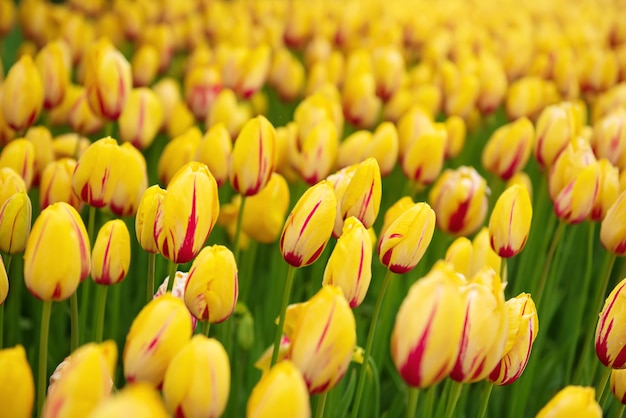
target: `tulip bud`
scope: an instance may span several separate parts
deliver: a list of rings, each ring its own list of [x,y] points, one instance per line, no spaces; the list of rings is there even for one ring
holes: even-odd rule
[[[210,65],[199,65],[187,72],[184,78],[184,96],[186,102],[196,119],[204,121],[208,113],[217,96],[223,87],[222,79],[220,74],[217,69]]]
[[[420,202],[415,204],[404,211],[381,235],[378,245],[378,252],[381,263],[394,273],[402,274],[411,271],[419,263],[430,243],[435,229],[435,213],[427,203]]]
[[[113,339],[100,344],[89,343],[78,348],[68,359],[63,367],[57,380],[50,387],[43,409],[42,416],[46,417],[75,416],[87,416],[96,408],[99,403],[109,397],[113,388],[113,381],[117,359],[117,347]]]
[[[403,157],[401,164],[404,173],[407,178],[421,185],[427,185],[434,181],[439,175],[443,166],[446,138],[446,132],[439,129],[431,129],[420,134],[412,141]]]
[[[381,110],[382,104],[381,100],[376,96],[376,85],[374,77],[371,73],[365,72],[361,72],[352,77],[348,77],[344,86],[342,104],[346,119],[359,129],[366,129],[372,127],[378,118]]]
[[[267,373],[263,375],[261,379],[253,389],[248,401],[246,417],[267,418],[310,418],[311,414],[308,393],[306,383],[299,370],[291,361],[286,360],[278,363]]]
[[[155,93],[151,90],[147,88],[138,88],[130,91],[127,102],[119,118],[119,134],[122,141],[129,142],[139,149],[146,149],[151,145],[163,122],[163,112],[160,101]]]
[[[335,220],[337,203],[332,186],[328,181],[324,180],[309,188],[300,198],[292,210],[285,223],[280,240],[280,246],[281,252],[286,262],[295,267],[303,267],[311,264],[320,256],[327,244],[333,229]]]
[[[149,86],[153,82],[157,75],[159,67],[159,53],[156,47],[150,44],[143,44],[137,48],[131,60],[132,77],[134,86],[141,87]]]
[[[595,388],[570,385],[558,392],[537,414],[535,418],[563,418],[575,416],[578,418],[602,418],[602,409],[595,399]]]
[[[268,76],[268,84],[272,86],[277,92],[280,98],[284,102],[293,102],[300,96],[303,89],[306,78],[305,68],[302,63],[285,48],[280,48],[274,52],[272,61]]]
[[[538,77],[527,76],[514,81],[509,87],[505,101],[505,107],[509,120],[515,120],[523,116],[534,120],[547,103],[550,88],[555,89],[554,85]]]
[[[158,162],[157,171],[159,179],[164,185],[168,185],[171,180],[178,171],[186,164],[194,160],[200,143],[202,139],[202,132],[196,127],[191,127],[182,134],[174,138],[166,145],[161,154]]]
[[[72,129],[73,130],[83,135],[92,135],[101,130],[103,123],[103,119],[95,113],[90,107],[88,103],[88,93],[86,88],[80,87],[70,87],[66,93],[71,104],[69,105],[68,114],[69,124]]]
[[[362,223],[365,228],[371,227],[374,223],[377,217],[379,211],[382,192],[380,169],[376,160],[372,158],[368,159],[357,165],[356,169],[342,195],[338,212],[344,220],[351,216],[355,217]]]
[[[109,181],[110,197],[108,205],[109,209],[115,214],[119,216],[129,216],[135,214],[141,198],[147,187],[147,169],[145,160],[142,153],[129,143],[124,143],[117,151],[117,156],[112,162],[110,170]]]
[[[232,151],[232,141],[228,131],[223,123],[218,123],[210,128],[205,134],[197,148],[195,160],[206,164],[210,171],[214,176],[219,187],[228,180],[229,170],[229,162]]]
[[[77,163],[74,159],[68,158],[63,158],[49,163],[41,175],[39,202],[40,211],[44,209],[50,205],[57,202],[65,202],[71,205],[79,212],[82,207],[82,202],[73,190],[71,185],[73,173]]]
[[[268,45],[261,45],[247,52],[247,56],[241,61],[241,72],[239,78],[235,81],[234,90],[241,98],[247,99],[251,97],[264,85],[268,75],[270,67],[271,50]]]
[[[35,161],[35,149],[33,144],[28,140],[24,138],[20,138],[12,141],[1,150],[0,157],[0,167],[7,167],[11,168],[23,178],[27,190],[31,187],[34,175]]]
[[[504,191],[497,200],[489,221],[489,231],[491,247],[502,257],[509,258],[518,254],[523,248],[527,240],[531,224],[532,216],[532,206],[528,192],[524,186],[512,186]]]
[[[154,230],[157,214],[164,198],[167,192],[155,184],[147,189],[143,194],[138,207],[135,222],[135,226],[136,236],[139,243],[144,250],[153,254],[158,253],[154,234]]]
[[[465,277],[471,277],[470,270],[471,272],[471,266],[473,250],[472,241],[465,237],[461,236],[454,240],[449,246],[445,254],[444,261],[452,266],[456,272],[460,273]]]
[[[599,158],[606,158],[613,164],[623,170],[626,166],[626,131],[625,127],[626,119],[626,109],[622,108],[618,108],[613,111],[596,122],[593,127],[593,133],[590,141],[595,155]]]
[[[384,217],[383,224],[380,231],[381,236],[385,233],[391,224],[401,215],[415,204],[410,196],[405,196],[397,201],[390,207],[387,210]]]
[[[107,39],[102,38],[90,47],[85,58],[85,74],[84,85],[87,91],[87,98],[89,106],[95,115],[110,120],[117,120],[121,115],[132,87],[132,77],[130,63]]]
[[[561,153],[576,133],[575,128],[575,124],[572,113],[564,106],[555,105],[546,107],[541,113],[536,124],[536,140],[534,148],[534,154],[537,161],[542,167],[551,167]]]
[[[212,175],[204,164],[192,161],[179,170],[169,184],[161,205],[157,212],[154,229],[154,236],[158,250],[167,259],[178,264],[189,262],[195,257],[203,246],[218,217],[219,207],[217,185]]]
[[[464,120],[458,116],[454,115],[450,115],[444,122],[447,134],[445,144],[445,158],[448,159],[454,158],[458,156],[463,148],[466,140],[466,124]]]
[[[609,209],[601,224],[600,238],[601,242],[605,249],[616,255],[621,256],[626,255],[626,225],[623,221],[626,211],[626,192],[622,192],[617,199]]]
[[[618,402],[622,404],[626,404],[626,370],[622,369],[611,369],[610,384],[611,391],[614,396]]]
[[[223,123],[227,128],[229,134],[233,139],[237,137],[243,126],[251,117],[251,108],[249,104],[244,102],[239,103],[235,94],[231,89],[223,89],[217,96],[213,104],[207,114],[205,125],[209,128],[219,123]]]
[[[230,183],[237,192],[245,196],[250,196],[259,192],[268,182],[274,170],[274,166],[276,142],[276,133],[272,124],[264,116],[257,116],[246,123],[237,138],[231,155],[229,175]]]
[[[92,259],[91,276],[95,283],[102,285],[112,285],[121,282],[124,278],[129,269],[131,252],[130,245],[130,236],[126,225],[122,220],[116,219],[105,223],[100,229],[96,238],[92,252]]]
[[[42,108],[44,99],[44,89],[42,79],[31,57],[25,55],[20,58],[10,69],[4,81],[2,91],[2,111],[5,120],[10,128],[18,132],[24,131],[36,121]]]
[[[63,100],[65,93],[70,82],[71,59],[69,47],[63,40],[57,40],[47,44],[44,48],[39,51],[35,59],[35,63],[43,81],[44,95],[43,105],[45,109],[51,109],[59,105]]]
[[[80,196],[81,200],[91,206],[99,208],[109,204],[111,196],[111,167],[119,155],[117,142],[110,137],[106,137],[99,140],[91,144],[81,156],[77,163],[72,180],[72,187],[75,193]]]
[[[152,88],[160,100],[165,118],[166,121],[171,118],[174,107],[176,104],[182,101],[181,89],[178,81],[173,78],[166,77],[159,80]]]
[[[622,369],[626,367],[626,349],[623,344],[624,336],[624,330],[616,325],[622,322],[624,317],[626,298],[623,292],[626,285],[626,279],[624,279],[614,288],[608,296],[600,313],[597,325],[595,337],[595,347],[597,356],[603,365],[616,369]]]
[[[230,365],[228,355],[221,343],[213,338],[208,338],[203,335],[196,335],[181,349],[171,361],[166,371],[163,383],[163,394],[165,402],[170,413],[177,416],[193,418],[198,417],[220,417],[226,408],[230,389]]]
[[[31,127],[26,133],[25,138],[33,144],[34,148],[34,162],[33,185],[39,185],[42,172],[43,172],[47,165],[54,160],[54,154],[52,142],[52,136],[48,128],[41,126],[34,127]]]
[[[429,201],[437,216],[437,225],[442,231],[458,235],[468,235],[474,232],[483,224],[488,208],[486,181],[471,167],[463,166],[455,170],[445,170],[433,186],[429,194]]]
[[[323,119],[310,131],[301,143],[299,170],[302,177],[308,184],[314,184],[326,177],[334,167],[336,162],[339,142],[338,135],[335,125],[330,119]]]
[[[13,348],[8,348],[0,351],[0,398],[3,399],[2,413],[8,417],[17,418],[28,418],[32,416],[33,405],[35,396],[35,390],[33,376],[23,346],[18,345]]]
[[[479,58],[479,68],[480,90],[476,105],[482,114],[489,114],[495,111],[501,104],[507,91],[508,86],[508,82],[504,67],[501,61],[496,56],[485,51],[481,51]]]
[[[532,122],[525,117],[521,117],[515,121],[501,127],[496,130],[486,144],[482,154],[482,164],[488,172],[495,174],[504,180],[508,180],[517,172],[523,170],[530,156],[533,142],[534,142],[534,128]]]
[[[280,235],[285,221],[285,217],[290,203],[289,187],[286,180],[279,174],[273,173],[267,185],[257,194],[246,199],[242,223],[242,231],[250,238],[263,243],[271,243],[277,240]],[[264,213],[262,217],[257,216],[260,213]]]
[[[12,29],[15,23],[16,5],[12,1],[8,0],[0,1],[0,36],[4,38]]]
[[[89,416],[91,418],[108,418],[129,415],[139,417],[168,418],[169,416],[162,402],[158,392],[148,384],[142,383],[126,385],[122,390],[118,392],[113,396],[100,402],[97,407],[93,410]]]
[[[17,193],[27,191],[26,186],[24,180],[20,176],[15,170],[8,167],[0,167],[0,207],[12,196]]]
[[[448,263],[438,262],[428,274],[411,286],[408,294],[403,301],[397,314],[391,338],[391,354],[395,365],[402,378],[412,387],[425,388],[433,385],[444,379],[451,371],[455,363],[460,346],[464,320],[463,301],[455,272]]]
[[[219,323],[225,321],[233,313],[238,297],[238,278],[236,261],[232,252],[226,247],[219,245],[204,248],[198,255],[191,266],[185,292],[185,303],[190,311],[198,320],[213,323]]]
[[[79,215],[73,207],[66,203],[60,201],[45,208],[37,218],[27,241],[24,257],[24,277],[27,288],[36,297],[45,301],[60,301],[68,298],[74,293],[80,282],[88,276],[90,271],[90,244],[85,227]]]
[[[16,137],[16,132],[10,128],[1,110],[1,107],[3,92],[2,84],[0,80],[0,145],[6,145]]]
[[[429,114],[418,106],[414,106],[402,116],[397,125],[399,144],[399,157],[401,162],[406,157],[413,142],[423,133],[432,130],[434,122]]]
[[[579,78],[580,88],[583,93],[596,93],[606,91],[616,83],[618,75],[618,63],[613,50],[605,48],[594,48],[589,50],[584,50],[579,59],[579,70],[578,74]]]
[[[124,375],[128,383],[144,381],[149,383],[155,387],[160,387],[169,364],[176,355],[187,343],[192,335],[192,329],[191,318],[183,302],[179,299],[168,293],[154,299],[144,306],[134,320],[127,335],[123,355]]]
[[[389,47],[385,48],[380,47],[374,50],[372,54],[372,67],[376,84],[376,93],[382,100],[387,101],[400,87],[405,71],[405,63],[402,54],[398,48]]]
[[[501,361],[493,370],[489,375],[488,379],[498,385],[507,385],[513,383],[520,377],[528,362],[531,352],[532,346],[536,338],[538,331],[538,318],[536,308],[534,302],[529,294],[523,293],[516,297],[508,300],[506,303],[508,323],[508,335]]]
[[[13,195],[0,206],[0,250],[7,254],[16,254],[24,251],[31,227],[31,220],[32,208],[30,199],[26,193],[22,191]]]
[[[603,158],[598,162],[599,166],[599,187],[590,216],[591,221],[601,221],[605,216],[609,209],[616,200],[619,194],[620,188],[619,172],[617,168],[612,165],[609,161]]]

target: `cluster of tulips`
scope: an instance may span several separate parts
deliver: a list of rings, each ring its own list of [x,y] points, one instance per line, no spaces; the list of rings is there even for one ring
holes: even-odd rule
[[[0,417],[279,417],[495,417],[622,417],[626,404],[626,263],[615,261],[626,254],[626,14],[617,1],[566,3],[562,1],[498,2],[311,1],[71,0],[62,5],[44,0],[0,1]]]

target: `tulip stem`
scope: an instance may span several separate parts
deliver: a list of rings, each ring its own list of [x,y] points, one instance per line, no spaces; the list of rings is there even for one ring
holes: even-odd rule
[[[420,393],[419,388],[411,387],[409,387],[409,393],[407,409],[407,418],[414,418],[417,408],[419,396]]]
[[[596,388],[596,399],[597,399],[599,403],[604,393],[606,386],[611,374],[612,368],[606,366]]]
[[[295,274],[296,268],[290,265],[289,264],[287,275],[281,307],[278,326],[276,330],[270,368],[276,364],[278,357],[285,319],[285,315],[288,302],[290,298],[293,281]]]
[[[351,417],[356,418],[358,414],[360,403],[363,393],[365,382],[367,361],[371,353],[376,327],[384,296],[391,280],[393,273],[388,269],[383,280],[376,302],[370,323],[364,352],[363,361],[360,370]]]
[[[79,342],[79,320],[78,301],[77,292],[75,291],[70,297],[70,316],[71,338],[71,352],[78,348]]]
[[[101,286],[97,286],[97,305],[96,303],[97,313],[96,324],[94,340],[96,342],[101,342],[103,338],[103,331],[104,323],[106,308],[106,300],[107,296],[108,286],[104,285],[99,285]]]
[[[426,392],[426,397],[423,416],[426,417],[432,417],[433,413],[435,397],[437,394],[437,385],[432,385]]]
[[[210,337],[209,336],[211,324],[208,320],[205,322],[203,322],[202,327],[202,334],[206,336],[206,337]]]
[[[444,416],[444,418],[450,418],[452,417],[457,404],[460,397],[463,386],[463,383],[454,381],[452,385],[447,404]]]
[[[539,310],[541,303],[541,301],[549,273],[550,269],[558,243],[560,239],[565,228],[566,222],[560,221],[558,226],[552,238],[548,252],[545,259],[542,272],[535,294],[535,298],[536,302],[537,310]]]
[[[155,272],[156,254],[152,253],[148,253],[148,260],[147,283],[147,302],[151,301],[154,295],[154,278]]]
[[[169,260],[168,277],[167,292],[171,292],[173,288],[176,274],[178,265],[174,262]]]
[[[507,258],[501,258],[500,274],[500,278],[502,283],[506,283],[508,282],[507,265]]]
[[[38,373],[37,411],[40,418],[42,415],[42,410],[46,394],[47,368],[48,346],[49,326],[51,313],[52,301],[44,301],[43,304],[41,317],[40,338]]]
[[[237,218],[236,228],[234,240],[234,248],[233,250],[236,263],[239,261],[240,251],[240,240],[242,225],[244,209],[245,204],[246,200],[246,196],[242,195]]]
[[[626,405],[622,404],[620,404],[620,405],[616,412],[615,417],[616,418],[622,418],[624,411],[626,407]]]
[[[482,401],[481,404],[477,418],[484,418],[486,415],[486,413],[494,384],[491,382],[487,381],[483,393]]]
[[[325,392],[320,394],[318,397],[316,408],[315,418],[322,418],[324,414],[328,391]]]
[[[4,325],[3,327],[4,319],[4,306],[5,304],[4,303],[0,305],[0,349],[4,348],[3,347],[3,341]]]
[[[96,207],[92,206],[89,207],[88,224],[88,234],[90,242],[93,245],[94,240],[95,226],[96,211]]]

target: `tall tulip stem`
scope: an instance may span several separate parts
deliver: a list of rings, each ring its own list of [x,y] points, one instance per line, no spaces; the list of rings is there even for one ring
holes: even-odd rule
[[[178,265],[174,262],[169,260],[168,277],[167,292],[171,292],[173,288]]]
[[[535,294],[537,309],[540,307],[543,294],[549,273],[556,250],[557,247],[566,225],[564,221],[560,221],[558,226],[552,238],[548,252],[545,259],[543,268],[542,272]]]
[[[70,318],[71,338],[70,336],[71,350],[72,352],[79,347],[79,321],[78,298],[76,290],[70,297]]]
[[[37,406],[38,416],[41,418],[44,401],[46,397],[47,366],[48,348],[48,343],[50,319],[51,313],[52,301],[44,301],[43,304],[41,318],[40,335],[39,358],[38,367]]]
[[[156,254],[148,253],[147,286],[147,302],[153,299],[154,293],[154,278],[155,272]]]
[[[328,391],[327,391],[323,393],[321,393],[318,397],[317,405],[316,407],[315,418],[323,418],[324,414]]]
[[[210,337],[209,336],[211,324],[207,319],[207,321],[202,323],[202,334],[206,336],[206,337]]]
[[[621,403],[619,407],[616,411],[615,417],[618,418],[622,418],[625,408],[626,410],[626,405],[622,404]]]
[[[492,382],[486,381],[486,385],[484,389],[479,412],[477,416],[477,418],[484,418],[486,415],[486,413],[488,406],[491,394],[494,385]]]
[[[233,251],[236,263],[239,261],[240,249],[240,239],[242,227],[244,209],[246,200],[246,196],[242,195],[237,218],[236,228],[234,240],[234,246]]]
[[[270,367],[273,367],[277,361],[280,348],[280,342],[282,337],[285,319],[285,315],[287,306],[289,301],[293,284],[296,268],[290,265],[289,265],[288,269],[287,276],[281,307],[279,319],[279,323],[276,331],[272,356],[271,363]]]
[[[0,349],[4,348],[3,347],[3,341],[4,325],[3,327],[4,319],[4,302],[1,306],[0,304]]]
[[[463,383],[459,382],[453,382],[446,407],[444,418],[452,418],[455,409],[457,404],[460,397],[463,386]]]
[[[407,409],[407,418],[414,418],[417,408],[419,396],[420,393],[418,388],[413,387],[409,387],[409,393]]]
[[[103,331],[104,323],[106,308],[106,302],[108,287],[109,286],[101,285],[97,287],[97,306],[96,304],[97,313],[95,333],[94,342],[101,342],[103,338]]]
[[[391,270],[387,270],[377,298],[375,306],[370,323],[363,357],[364,361],[360,368],[359,375],[351,417],[354,418],[358,417],[358,412],[364,388],[366,376],[366,368],[367,360],[370,356],[375,334],[376,327],[384,296],[391,280],[392,274]]]
[[[605,367],[605,368],[596,388],[596,399],[599,403],[600,402],[605,391],[607,384],[608,381],[610,377],[612,369],[609,367]]]

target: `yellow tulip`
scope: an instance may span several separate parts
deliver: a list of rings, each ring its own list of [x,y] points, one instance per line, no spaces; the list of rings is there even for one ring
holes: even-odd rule
[[[41,75],[43,81],[44,95],[43,105],[45,109],[51,109],[59,105],[63,100],[66,91],[70,82],[71,58],[69,46],[62,40],[57,40],[49,43],[37,53],[35,60],[36,65]]]
[[[103,125],[103,119],[94,112],[90,107],[88,103],[88,92],[86,88],[82,87],[76,87],[70,86],[66,94],[66,100],[70,102],[67,116],[70,127],[75,131],[83,135],[92,135],[99,131]]]
[[[257,194],[246,199],[242,223],[242,231],[250,238],[263,243],[271,243],[277,240],[280,235],[285,221],[285,217],[290,203],[290,198],[289,186],[286,180],[279,174],[273,173],[265,187]],[[263,213],[263,216],[259,217],[258,213]]]
[[[7,272],[1,254],[0,256],[0,305],[3,305],[5,303],[9,290],[8,272]]]
[[[96,238],[92,252],[91,263],[91,277],[97,284],[104,285],[112,285],[121,282],[125,277],[128,271],[130,264],[131,251],[130,244],[130,236],[126,225],[122,220],[116,219],[105,223],[100,229]]]
[[[16,254],[24,251],[31,227],[32,205],[29,197],[26,192],[19,192],[10,197],[0,208],[0,250],[7,254]]]
[[[361,72],[352,77],[348,77],[343,88],[343,95],[342,104],[346,119],[352,123],[355,127],[362,129],[367,129],[372,127],[378,118],[381,110],[382,104],[380,98],[376,96],[376,88],[374,76],[370,73],[366,72]]]
[[[12,141],[3,148],[0,154],[0,167],[7,167],[11,168],[23,178],[26,188],[29,190],[32,184],[35,172],[35,148],[32,142],[24,138],[20,138]]]
[[[113,396],[99,403],[97,407],[88,415],[88,418],[119,418],[127,416],[162,418],[168,418],[169,416],[157,391],[149,385],[144,383],[130,384]]]
[[[185,100],[195,118],[204,121],[217,96],[223,88],[222,78],[218,70],[213,65],[198,65],[187,72],[184,78],[184,94]]]
[[[100,208],[106,206],[110,203],[111,195],[111,181],[110,183],[112,165],[119,156],[119,148],[116,141],[110,137],[105,137],[91,144],[80,157],[77,163],[72,179],[72,187],[75,193],[88,205]]]
[[[79,212],[82,207],[82,202],[73,190],[71,185],[73,173],[77,163],[76,160],[69,158],[61,158],[48,164],[42,174],[40,185],[39,207],[41,211],[55,202],[65,202],[71,205]]]
[[[25,350],[20,344],[12,348],[8,348],[0,351],[0,396],[3,400],[2,414],[8,417],[17,418],[28,418],[32,416],[33,405],[35,396],[35,390],[32,372],[27,359]]]
[[[532,206],[528,192],[524,186],[515,185],[507,189],[498,197],[489,221],[489,230],[491,246],[497,252],[499,256],[507,258],[512,257],[519,253],[525,245],[530,229],[532,217]]]
[[[41,176],[44,170],[54,159],[54,154],[52,136],[48,128],[41,126],[36,126],[28,129],[26,133],[25,138],[33,144],[34,148],[34,169],[32,185],[38,186],[40,183]]]
[[[610,384],[611,391],[614,396],[618,402],[622,404],[626,404],[626,370],[622,369],[611,369]]]
[[[195,126],[188,129],[167,143],[160,156],[157,167],[157,173],[159,179],[163,185],[168,185],[171,180],[178,171],[186,164],[194,160],[199,146],[202,139],[202,132]]]
[[[138,47],[134,53],[131,60],[131,66],[133,82],[134,85],[140,87],[145,87],[150,86],[156,77],[158,72],[159,62],[159,53],[156,47],[150,44],[143,44]],[[132,6],[132,2],[128,1],[127,4]]]
[[[119,134],[122,141],[129,142],[139,149],[146,149],[152,144],[163,123],[163,112],[162,107],[157,95],[151,90],[147,88],[138,88],[130,91],[127,101],[119,119]]]
[[[594,123],[592,136],[590,142],[594,152],[598,158],[605,158],[622,170],[626,167],[626,131],[625,127],[626,121],[626,109],[622,108],[617,108],[601,119]]]
[[[374,158],[370,158],[358,164],[340,200],[338,198],[338,210],[342,218],[346,219],[351,216],[355,217],[367,228],[371,227],[374,223],[378,215],[382,193],[381,175],[378,163]]]
[[[291,361],[286,360],[278,363],[267,373],[263,375],[261,379],[254,387],[247,403],[246,418],[310,418],[311,414],[307,387],[300,371]]]
[[[604,217],[619,195],[620,189],[619,171],[617,167],[613,166],[607,159],[601,158],[598,163],[599,167],[599,187],[589,218],[593,221],[601,221]]]
[[[233,90],[243,99],[248,99],[254,95],[265,84],[270,68],[271,50],[268,45],[260,45],[255,48],[248,51],[240,63],[239,76],[236,80],[233,86]]]
[[[0,205],[4,205],[5,202],[12,196],[17,193],[22,192],[26,192],[27,190],[24,180],[20,176],[15,170],[8,167],[0,167]]]
[[[130,143],[124,143],[117,150],[116,157],[112,160],[109,175],[109,185],[110,195],[108,207],[113,213],[119,216],[127,216],[134,215],[139,205],[140,199],[147,187],[147,171],[146,162],[143,154]]]
[[[404,159],[408,153],[412,144],[420,135],[433,129],[434,125],[433,118],[428,113],[418,106],[414,106],[404,114],[398,122],[397,127],[399,143],[399,158],[401,162]]]
[[[391,96],[400,88],[405,71],[405,64],[403,56],[398,47],[379,47],[372,52],[372,67],[374,76],[376,83],[376,94],[384,101],[388,101]]]
[[[299,170],[302,177],[308,184],[314,184],[327,177],[336,164],[339,141],[338,135],[335,124],[329,119],[323,119],[312,129],[302,141],[299,156]]]
[[[615,325],[624,320],[626,296],[623,289],[626,285],[626,278],[619,283],[615,287],[608,296],[600,313],[597,325],[595,337],[595,347],[597,356],[601,363],[607,367],[618,369],[626,368],[626,350],[622,342],[624,339],[624,330]]]
[[[445,144],[445,158],[448,159],[454,158],[458,156],[464,147],[466,140],[466,132],[467,128],[464,120],[458,116],[452,115],[446,119],[444,123],[447,134]]]
[[[182,97],[181,88],[178,81],[173,78],[168,77],[164,77],[152,86],[152,89],[158,97],[161,103],[164,117],[166,122],[173,117],[172,113],[176,104],[182,102]],[[192,124],[193,122],[193,115],[192,117]]]
[[[135,226],[136,236],[139,243],[144,250],[153,254],[158,253],[158,249],[155,240],[154,229],[157,213],[167,192],[156,184],[147,189],[143,194],[138,207],[135,222]]]
[[[10,128],[18,132],[24,131],[36,121],[42,108],[44,100],[44,89],[42,79],[32,58],[28,55],[24,55],[11,67],[3,83],[2,102],[1,102],[4,119]]]
[[[536,124],[536,140],[534,148],[534,154],[537,161],[542,167],[551,167],[558,157],[567,146],[576,133],[576,127],[573,115],[566,106],[553,105],[545,108],[540,114]]]
[[[626,223],[623,221],[626,216],[626,192],[622,192],[610,208],[607,213],[601,224],[600,239],[603,247],[612,253],[621,256],[626,254]]]
[[[595,391],[593,387],[572,386],[570,385],[558,392],[537,414],[535,418],[565,418],[575,416],[578,418],[602,418],[602,409],[595,399]]]
[[[195,157],[195,160],[206,164],[210,171],[215,177],[218,187],[220,187],[229,179],[229,162],[233,147],[231,138],[228,131],[223,123],[219,123],[214,125],[207,131],[198,145]]]
[[[443,166],[447,136],[447,131],[440,129],[430,129],[416,136],[406,151],[401,162],[402,170],[407,178],[421,185],[427,185],[433,182],[439,175]]]
[[[237,137],[245,123],[251,118],[251,109],[249,104],[244,102],[239,103],[235,94],[231,89],[223,89],[217,96],[214,102],[206,116],[206,120],[205,124],[208,129],[217,124],[223,123],[226,127],[229,134],[233,139]]]
[[[523,170],[530,156],[534,139],[534,128],[532,122],[524,116],[497,129],[492,135],[485,146],[483,150],[481,161],[483,166],[489,172],[498,175],[501,179],[506,180],[510,178],[516,173]]]

